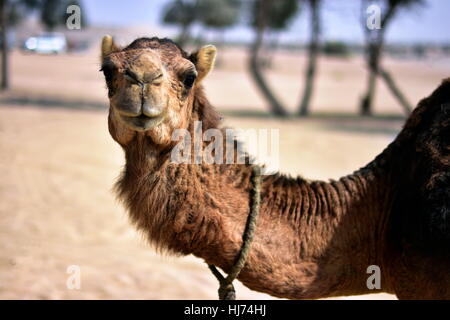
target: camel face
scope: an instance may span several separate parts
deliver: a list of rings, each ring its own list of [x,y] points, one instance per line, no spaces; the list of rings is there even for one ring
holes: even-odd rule
[[[110,37],[106,36],[103,40],[102,47],[102,68],[108,89],[108,95],[110,102],[110,108],[109,125],[111,134],[116,141],[123,145],[129,143],[136,135],[149,136],[156,145],[170,145],[172,132],[176,129],[183,129],[187,128],[192,112],[193,92],[197,84],[199,76],[198,66],[201,74],[205,73],[202,64],[197,64],[200,60],[188,55],[174,43],[168,40],[153,38],[143,38],[135,41],[124,49],[117,48]]]

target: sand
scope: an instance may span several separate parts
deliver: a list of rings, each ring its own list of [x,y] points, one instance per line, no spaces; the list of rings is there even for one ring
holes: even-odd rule
[[[194,257],[168,257],[157,254],[129,224],[126,212],[116,200],[111,189],[124,163],[123,151],[111,138],[107,130],[106,92],[99,69],[96,51],[84,55],[38,56],[14,52],[12,56],[12,90],[0,97],[0,195],[0,299],[216,299],[217,282],[202,261]],[[278,129],[280,134],[280,171],[318,179],[337,178],[366,164],[394,139],[404,121],[401,110],[382,85],[376,99],[376,112],[391,115],[372,119],[361,119],[352,115],[357,109],[357,102],[364,86],[365,74],[362,61],[356,57],[346,60],[322,58],[313,109],[317,113],[331,112],[345,114],[339,117],[317,116],[310,119],[277,120],[266,116],[264,102],[258,94],[245,70],[245,51],[228,48],[223,55],[223,64],[206,81],[206,89],[211,101],[225,114],[226,124],[236,128],[257,128]],[[450,70],[432,63],[388,60],[388,65],[411,101],[415,103],[434,89]],[[305,58],[281,52],[276,58],[274,69],[269,72],[269,80],[293,111],[297,103]],[[69,266],[78,266],[81,273],[80,289],[67,288]],[[252,291],[237,283],[238,299],[273,299],[269,296]],[[378,294],[358,297],[341,297],[341,299],[394,299],[392,295]]]

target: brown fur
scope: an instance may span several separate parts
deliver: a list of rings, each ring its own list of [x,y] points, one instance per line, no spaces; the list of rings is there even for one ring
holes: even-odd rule
[[[247,263],[238,279],[251,289],[286,298],[321,298],[335,296],[374,293],[366,287],[368,265],[379,265],[382,275],[382,291],[394,293],[400,298],[450,298],[450,80],[446,80],[429,98],[422,100],[396,139],[373,161],[363,168],[336,181],[309,181],[277,174],[264,177],[262,185],[262,202],[254,240]],[[174,144],[156,135],[166,132],[156,127],[144,132],[128,130],[114,114],[116,106],[111,96],[110,130],[112,137],[123,146],[126,158],[125,168],[116,186],[118,196],[124,203],[134,224],[158,249],[181,255],[192,254],[220,267],[227,272],[234,263],[242,243],[242,234],[249,209],[249,201],[251,166],[245,165],[173,164],[170,160],[170,151]],[[151,50],[171,76],[167,80],[180,89],[161,93],[182,99],[177,106],[168,104],[166,108],[177,108],[180,119],[167,126],[168,133],[177,128],[187,128],[192,132],[193,120],[202,120],[205,128],[219,128],[219,117],[208,102],[199,82],[188,92],[182,92],[173,71],[189,62],[189,56],[171,41],[153,38],[136,41],[126,49],[105,57],[103,64],[117,58],[116,66],[128,63],[137,50]],[[124,83],[116,74],[114,79],[109,79],[109,88],[114,91]],[[197,65],[198,61],[190,57],[190,63]]]

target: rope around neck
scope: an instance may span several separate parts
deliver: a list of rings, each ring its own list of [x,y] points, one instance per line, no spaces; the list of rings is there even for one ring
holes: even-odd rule
[[[251,182],[253,186],[251,191],[250,204],[250,210],[243,236],[243,243],[238,258],[232,268],[227,277],[224,277],[214,265],[211,264],[207,265],[219,282],[220,286],[218,290],[219,298],[221,300],[236,300],[236,295],[234,287],[232,283],[237,277],[245,265],[253,238],[256,227],[256,222],[260,207],[261,177],[261,169],[257,166],[253,166],[252,169]]]

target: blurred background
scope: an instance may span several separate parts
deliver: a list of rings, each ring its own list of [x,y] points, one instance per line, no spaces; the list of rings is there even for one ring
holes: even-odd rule
[[[109,135],[107,128],[108,100],[99,61],[101,36],[111,34],[121,46],[140,36],[168,37],[178,41],[188,52],[210,42],[219,48],[217,66],[204,82],[210,102],[225,116],[225,125],[237,128],[274,128],[280,131],[280,166],[282,172],[314,179],[338,178],[363,166],[375,157],[398,133],[408,115],[420,99],[430,94],[450,72],[450,2],[438,0],[153,0],[112,1],[108,0],[0,0],[0,87],[0,275],[0,299],[216,299],[217,284],[204,262],[194,257],[178,258],[159,256],[128,223],[127,215],[112,193],[111,188],[124,163],[122,151]],[[239,299],[270,299],[270,296],[250,291],[239,284],[237,294]],[[80,267],[80,288],[67,287],[67,282],[72,275],[70,266]],[[339,298],[342,299],[394,299],[389,294]]]

